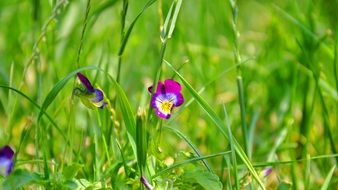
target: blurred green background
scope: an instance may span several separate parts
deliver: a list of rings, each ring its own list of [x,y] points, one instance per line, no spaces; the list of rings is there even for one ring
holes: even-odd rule
[[[246,119],[253,137],[251,142],[253,163],[264,163],[268,161],[282,161],[303,159],[320,155],[332,155],[324,158],[311,161],[310,173],[306,172],[306,161],[294,162],[290,164],[276,164],[272,176],[268,178],[267,187],[274,189],[282,182],[293,184],[293,189],[319,189],[331,167],[336,164],[336,158],[338,115],[338,83],[337,76],[338,0],[288,0],[282,1],[242,0],[238,2],[238,13],[239,49],[242,60],[241,73],[244,83]],[[18,0],[1,0],[0,5],[0,84],[17,88],[40,105],[48,93],[56,83],[77,68],[76,64],[85,14],[87,1],[79,0],[66,1]],[[241,122],[236,81],[237,73],[234,60],[233,50],[232,15],[229,1],[184,0],[172,38],[168,42],[164,58],[176,68],[182,67],[179,71],[197,91],[205,87],[201,95],[212,107],[220,117],[224,118],[223,104],[225,105],[230,119],[233,134],[242,144]],[[158,64],[161,41],[160,36],[160,27],[172,1],[156,2],[143,13],[135,25],[122,58],[121,85],[126,93],[135,114],[139,106],[147,109],[150,97],[146,89],[151,85]],[[80,67],[94,65],[108,71],[112,76],[116,76],[121,36],[121,20],[122,0],[92,0],[79,63]],[[209,118],[195,101],[187,107],[175,113],[172,120],[163,123],[178,129],[190,138],[204,155],[226,151],[229,143],[222,136]],[[18,148],[23,130],[35,127],[38,110],[24,98],[11,91],[0,88],[0,144],[10,144]],[[85,138],[91,127],[96,126],[95,112],[88,112],[76,98],[72,98],[72,87],[71,82],[65,86],[47,111],[65,132],[70,126],[77,137]],[[191,151],[185,142],[165,130],[162,132],[160,148],[163,152],[157,156],[163,160],[174,156],[182,151]],[[126,26],[130,25],[133,20],[146,4],[147,0],[129,0],[129,7],[126,18]],[[30,133],[28,138],[24,142],[18,157],[22,159],[34,158],[34,133]],[[116,93],[106,77],[99,73],[96,84],[102,88],[109,99],[113,101]],[[226,180],[226,175],[221,168],[222,158],[214,158],[209,161],[222,181]],[[54,136],[50,136],[55,155],[61,153],[60,148],[66,146],[61,140],[61,136],[54,132]],[[162,79],[171,78],[175,73],[168,67],[164,65]],[[93,80],[96,76],[96,71],[85,71],[86,75]],[[338,185],[336,169],[330,188]],[[187,103],[192,97],[187,90],[182,89]],[[69,163],[72,158],[55,157]],[[51,124],[46,120],[42,123],[47,128]],[[123,125],[117,131],[125,133]],[[61,6],[55,11],[56,5],[61,2]],[[126,143],[121,135],[120,140],[122,144]],[[80,144],[74,138],[74,144]]]

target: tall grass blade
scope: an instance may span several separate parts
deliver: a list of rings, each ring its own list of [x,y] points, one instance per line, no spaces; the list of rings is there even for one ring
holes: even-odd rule
[[[330,182],[336,167],[336,165],[334,165],[329,172],[326,178],[325,179],[324,183],[321,188],[320,190],[327,190],[329,186]]]
[[[231,164],[230,159],[229,157],[231,156],[224,156],[225,162],[226,160],[227,169],[227,173],[228,173],[226,182],[227,186],[227,189],[232,190],[233,188],[232,184],[231,183],[232,176],[231,171]]]
[[[194,151],[198,157],[202,157],[202,155],[198,148],[191,142],[191,140],[180,131],[179,130],[169,126],[164,126],[164,129],[167,129],[172,131],[173,132],[187,143]],[[202,160],[203,163],[208,170],[210,172],[215,173],[212,170],[212,169],[208,163],[207,160]]]
[[[277,11],[279,13],[292,23],[299,27],[304,33],[310,37],[315,40],[318,40],[318,38],[316,34],[315,34],[310,30],[303,24],[298,20],[291,15],[287,12],[278,6],[279,5],[273,4],[273,6]]]
[[[126,45],[129,39],[129,37],[132,31],[134,26],[140,17],[144,12],[146,10],[155,2],[157,1],[155,0],[149,0],[145,5],[138,15],[136,16],[128,28],[123,38],[122,44],[121,44],[118,55],[121,56],[123,53]]]
[[[145,122],[145,112],[141,109],[139,109],[136,119],[136,137],[137,157],[139,169],[141,174],[139,175],[143,176],[143,171],[146,165],[147,155],[147,132]]]
[[[166,17],[163,25],[161,29],[161,38],[162,42],[166,41],[167,37],[167,32],[169,23],[172,16],[172,12],[176,1],[173,1],[170,7]]]
[[[228,132],[229,142],[231,150],[230,163],[231,163],[228,167],[231,165],[233,173],[235,184],[236,189],[240,189],[240,184],[237,169],[237,161],[235,148],[233,140],[233,136],[231,130],[231,126],[228,115],[226,109],[225,105],[223,105],[223,109],[224,111],[227,128]]]
[[[307,158],[298,159],[294,160],[279,161],[267,162],[258,162],[253,165],[256,167],[261,167],[272,166],[285,165],[289,165],[293,163],[303,162],[308,161],[312,161],[321,159],[325,159],[334,158],[338,157],[338,154],[329,154],[327,155],[320,155]]]
[[[117,82],[114,78],[112,78],[107,72],[106,74],[110,80],[110,82],[114,85],[115,89],[117,92],[117,98],[120,105],[120,107],[125,125],[128,133],[128,137],[132,147],[134,154],[135,158],[137,158],[137,154],[136,143],[135,144],[136,138],[136,124],[133,112],[132,111],[130,104],[126,95],[126,94],[122,88]]]
[[[176,26],[176,22],[178,17],[178,15],[180,11],[182,3],[182,0],[176,0],[175,10],[172,17],[171,23],[168,34],[168,38],[167,36],[168,39],[171,38],[172,35],[175,27]]]
[[[257,121],[259,117],[259,113],[261,112],[257,111],[254,114],[254,115],[250,124],[248,135],[248,156],[250,160],[252,157],[253,150],[254,146],[254,141],[256,125]]]
[[[63,88],[68,81],[72,78],[79,72],[86,70],[91,70],[98,69],[97,67],[93,66],[86,66],[88,67],[83,67],[75,70],[69,74],[61,80],[57,82],[50,92],[48,94],[44,100],[42,104],[40,112],[38,116],[38,123],[41,118],[42,114],[46,111],[49,106],[54,100],[58,94]]]
[[[248,154],[249,150],[248,149],[248,133],[246,121],[245,101],[244,96],[244,92],[243,81],[241,76],[237,76],[237,86],[239,98],[240,109],[241,119],[241,124],[243,136],[244,148],[247,154]]]
[[[115,5],[118,1],[119,0],[111,0],[107,1],[98,6],[95,10],[93,10],[89,17],[96,16],[98,16],[107,9]]]
[[[163,174],[164,173],[172,170],[183,165],[198,161],[210,158],[218,157],[219,156],[223,156],[231,153],[231,151],[226,151],[228,152],[222,152],[209,155],[205,156],[197,157],[182,161],[176,163],[158,172],[154,175],[153,174],[152,178],[155,178]]]
[[[43,115],[45,115],[51,123],[53,127],[57,130],[66,142],[68,142],[66,137],[60,128],[52,118],[52,117],[47,114],[35,101],[22,92],[17,89],[13,88],[8,86],[0,85],[0,88],[8,89],[15,92],[20,95],[24,97],[26,99],[33,105],[38,109],[40,110],[41,117]]]
[[[167,65],[172,69],[181,80],[184,85],[191,94],[196,100],[204,111],[206,112],[209,117],[215,124],[218,129],[224,137],[228,140],[229,140],[228,134],[225,132],[226,128],[223,122],[217,115],[210,106],[193,88],[177,70],[168,62],[164,60]],[[259,176],[253,167],[250,161],[243,150],[240,145],[234,137],[232,137],[233,139],[234,146],[237,153],[240,158],[246,166],[252,175],[258,183],[262,189],[265,189],[263,182],[260,180]]]

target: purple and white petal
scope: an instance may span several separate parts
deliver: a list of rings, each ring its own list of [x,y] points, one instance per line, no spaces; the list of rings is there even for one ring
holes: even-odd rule
[[[7,145],[0,149],[0,174],[6,176],[12,171],[13,167],[13,163],[14,151]]]
[[[177,82],[176,81],[171,79],[166,79],[164,83],[165,87],[167,93],[180,93],[182,88],[181,89],[181,85]]]
[[[103,101],[99,101],[101,102],[95,103],[95,106],[101,109],[103,109],[107,104],[107,103]]]
[[[176,95],[172,93],[168,94],[155,93],[152,97],[151,104],[151,105],[154,109],[157,115],[161,118],[165,119],[169,119],[171,115],[172,111],[173,108],[176,101]]]
[[[156,105],[156,101],[161,94],[157,93],[154,93],[151,98],[151,107],[155,109],[157,106]]]
[[[156,108],[155,107],[155,112],[157,116],[163,119],[169,119],[171,115],[171,113],[164,113],[160,110]]]
[[[163,84],[160,80],[158,83],[157,89],[155,93],[152,95],[151,102],[151,106],[159,117],[165,119],[169,119],[172,113],[173,108],[182,105],[184,101],[184,98],[180,91],[182,90],[181,85],[177,82],[171,79],[169,79],[164,81],[164,83]],[[152,93],[153,91],[153,86],[152,86],[148,88],[148,91]]]
[[[166,99],[171,102],[173,103],[173,107],[177,107],[183,104],[184,100],[184,98],[182,94],[180,93],[166,93],[164,97],[166,97],[163,99]]]
[[[85,76],[81,73],[77,73],[77,76],[81,83],[85,86],[88,91],[88,92],[93,93],[95,92],[94,88],[86,76]]]
[[[165,119],[169,119],[171,117],[171,113],[167,114],[169,113],[164,113],[161,111],[157,109],[156,108],[156,113],[160,118]]]
[[[95,89],[94,97],[90,100],[95,103],[102,101],[104,98],[103,92],[99,89]]]

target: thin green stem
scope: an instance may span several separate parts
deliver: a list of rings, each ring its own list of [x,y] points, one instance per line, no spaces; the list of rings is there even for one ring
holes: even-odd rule
[[[197,157],[182,161],[176,163],[158,172],[154,175],[153,174],[152,178],[155,178],[163,174],[164,173],[174,169],[180,166],[194,162],[210,158],[218,157],[219,156],[223,156],[231,153],[231,151],[225,151],[227,152],[222,152],[209,155],[200,157]]]
[[[80,43],[77,54],[76,67],[77,68],[81,67],[80,66],[80,59],[83,47],[84,40],[84,36],[86,31],[88,20],[88,16],[90,11],[91,5],[90,6],[91,0],[87,0],[86,11],[81,34]]]
[[[235,0],[229,0],[231,6],[232,14],[232,20],[233,40],[233,51],[234,55],[235,65],[237,65],[237,86],[239,98],[240,111],[241,115],[241,127],[243,136],[243,140],[245,149],[245,153],[248,154],[248,146],[247,142],[248,142],[247,138],[248,138],[247,128],[246,119],[245,102],[244,89],[243,84],[243,80],[241,74],[241,60],[238,42],[239,34],[237,27],[238,10],[237,1]]]
[[[337,158],[338,156],[338,154],[331,154],[327,155],[323,155],[313,156],[309,158],[304,158],[293,160],[281,161],[269,162],[271,161],[265,162],[261,162],[253,163],[253,166],[256,167],[264,167],[271,166],[288,165],[294,163],[304,162],[309,160],[314,161],[312,160],[324,159]],[[243,167],[245,166],[241,165],[239,166]]]
[[[167,40],[164,40],[162,43],[161,49],[160,52],[160,56],[159,63],[157,69],[157,71],[155,77],[153,81],[153,86],[152,90],[153,89],[151,93],[155,93],[158,85],[157,84],[160,79],[162,70],[162,66],[164,61],[163,61],[165,53],[167,42]],[[147,114],[147,124],[150,119],[151,114],[151,110],[152,108],[150,103],[149,106]]]
[[[241,76],[237,76],[237,86],[239,97],[240,110],[241,118],[241,125],[242,129],[243,137],[245,152],[248,153],[248,147],[249,147],[247,143],[249,142],[247,140],[248,136],[246,120],[245,102],[244,95],[244,91],[242,78]]]
[[[237,167],[237,162],[236,153],[233,140],[233,136],[231,131],[231,127],[228,115],[226,109],[225,105],[224,104],[223,108],[225,116],[227,127],[229,139],[229,142],[231,150],[230,160],[231,166],[232,164],[232,169],[235,183],[236,189],[240,189],[239,184],[240,184],[239,181]]]
[[[128,4],[129,6],[128,0],[123,0],[123,6],[121,14],[121,25],[120,38],[121,36],[120,44],[120,48],[118,55],[118,60],[117,71],[116,80],[118,84],[120,82],[121,68],[122,60],[123,50],[120,50],[125,48],[121,48],[124,47],[126,42],[125,39],[126,38],[125,31],[126,17],[128,9]]]
[[[60,14],[62,8],[67,5],[68,0],[59,0],[61,1],[57,1],[57,2],[53,9],[51,14],[44,24],[41,29],[41,32],[34,44],[33,46],[33,50],[32,54],[24,68],[24,69],[21,82],[19,86],[19,90],[20,89],[23,87],[26,75],[31,64],[33,64],[36,57],[39,53],[39,45],[43,40],[46,35],[48,26],[53,23],[54,20],[58,14]]]

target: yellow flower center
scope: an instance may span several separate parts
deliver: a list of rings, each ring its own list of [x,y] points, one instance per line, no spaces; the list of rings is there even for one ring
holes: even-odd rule
[[[173,106],[173,102],[172,102],[168,100],[163,100],[165,101],[161,102],[160,107],[160,111],[165,114],[170,114],[171,112],[171,110]]]

